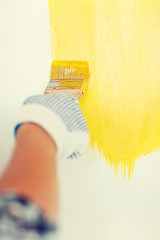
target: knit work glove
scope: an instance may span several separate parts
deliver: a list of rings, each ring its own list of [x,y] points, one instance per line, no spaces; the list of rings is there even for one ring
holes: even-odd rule
[[[77,158],[83,155],[86,151],[89,146],[89,134],[87,125],[85,119],[81,110],[79,106],[78,99],[69,94],[64,92],[59,92],[61,93],[48,94],[29,97],[24,103],[20,109],[17,115],[15,122],[15,135],[19,126],[24,123],[31,122],[35,123],[41,126],[51,136],[55,143],[57,147],[57,159],[68,158]]]

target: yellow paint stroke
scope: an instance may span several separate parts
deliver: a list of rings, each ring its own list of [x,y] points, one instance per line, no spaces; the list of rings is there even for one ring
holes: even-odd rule
[[[147,154],[157,149],[160,145],[160,0],[54,0],[49,0],[51,32],[51,40],[52,60],[72,60],[89,61],[90,66],[91,76],[88,87],[80,103],[88,124],[91,137],[91,145],[93,149],[96,142],[98,148],[114,168],[116,171],[121,167],[124,178],[128,169],[129,177],[133,169],[135,160],[139,157]]]

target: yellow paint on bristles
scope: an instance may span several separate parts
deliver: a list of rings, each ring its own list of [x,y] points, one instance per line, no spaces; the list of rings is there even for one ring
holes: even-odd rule
[[[89,67],[89,63],[86,61],[77,61],[59,60],[54,60],[52,63],[50,74],[50,79],[57,79],[62,81],[59,81],[59,86],[64,88],[65,89],[71,87],[69,88],[74,88],[79,89],[84,93],[86,87],[90,76]]]
[[[65,59],[70,60],[89,61],[91,76],[84,95],[80,101],[81,106],[88,124],[91,138],[90,144],[93,149],[96,143],[99,150],[117,173],[121,170],[122,176],[131,176],[133,171],[135,161],[142,156],[157,150],[160,146],[160,40],[160,0],[132,0],[128,1],[124,0],[67,0],[49,0],[51,35],[51,40],[52,60],[58,60]]]

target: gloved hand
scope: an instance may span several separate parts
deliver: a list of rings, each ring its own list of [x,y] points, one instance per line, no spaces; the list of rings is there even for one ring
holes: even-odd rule
[[[24,103],[17,115],[15,122],[15,135],[19,126],[24,123],[31,122],[35,123],[39,125],[47,131],[54,141],[57,147],[57,159],[66,158],[77,158],[83,155],[86,151],[89,146],[89,134],[87,125],[85,119],[81,110],[79,106],[78,99],[71,95],[67,93],[63,92],[58,93],[41,95],[29,97]]]

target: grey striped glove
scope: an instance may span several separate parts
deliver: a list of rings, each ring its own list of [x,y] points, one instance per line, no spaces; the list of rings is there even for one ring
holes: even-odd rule
[[[15,133],[21,124],[29,122],[33,122],[39,125],[46,130],[56,143],[57,149],[57,159],[66,158],[77,158],[83,155],[86,151],[89,146],[89,134],[87,125],[85,119],[81,110],[79,106],[78,99],[67,93],[63,92],[58,93],[41,95],[29,97],[24,103],[17,115],[15,122]]]

